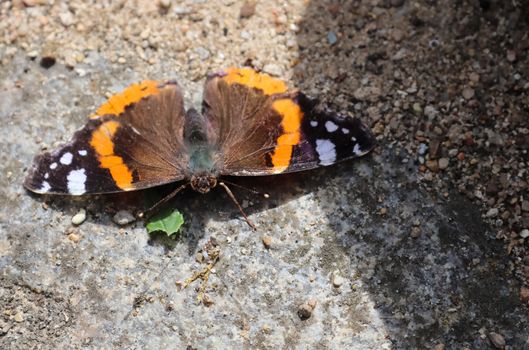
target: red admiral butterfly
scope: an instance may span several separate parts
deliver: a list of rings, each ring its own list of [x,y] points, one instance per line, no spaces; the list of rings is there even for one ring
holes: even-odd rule
[[[248,68],[230,68],[225,71],[207,76],[201,113],[192,108],[185,111],[182,94],[176,82],[145,81],[130,86],[121,93],[114,95],[93,114],[85,126],[74,134],[72,141],[52,152],[38,156],[24,183],[25,187],[36,193],[67,194],[74,195],[108,193],[142,189],[183,180],[184,184],[163,200],[165,202],[186,186],[205,194],[218,185],[222,186],[238,206],[230,190],[220,178],[224,175],[237,176],[258,176],[300,171],[330,165],[343,160],[361,156],[369,152],[376,144],[373,135],[359,120],[318,108],[316,101],[299,92],[288,90],[284,82]],[[244,218],[251,224],[239,205]]]

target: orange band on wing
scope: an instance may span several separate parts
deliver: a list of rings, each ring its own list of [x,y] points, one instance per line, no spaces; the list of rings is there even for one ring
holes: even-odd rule
[[[109,170],[112,177],[118,187],[124,190],[128,190],[133,189],[132,182],[133,178],[132,173],[124,163],[122,158],[114,154],[114,144],[112,139],[119,126],[119,123],[115,121],[107,121],[99,126],[93,133],[90,144],[94,149],[98,156],[98,158],[101,167]]]
[[[227,75],[221,78],[229,84],[237,83],[248,87],[262,90],[267,95],[287,92],[287,85],[281,80],[274,78],[267,74],[255,72],[252,68],[229,68],[225,71]]]
[[[157,81],[146,80],[138,84],[133,84],[128,87],[122,92],[111,96],[108,101],[97,109],[96,113],[91,116],[92,120],[101,116],[109,114],[118,116],[125,111],[126,107],[141,100],[142,98],[159,93],[160,89],[158,88],[159,84]]]
[[[281,99],[273,102],[272,106],[283,118],[281,123],[283,134],[277,138],[277,145],[274,152],[271,156],[271,160],[274,167],[274,172],[282,172],[288,168],[292,156],[293,146],[299,144],[301,138],[300,129],[303,114],[298,104],[289,99]]]

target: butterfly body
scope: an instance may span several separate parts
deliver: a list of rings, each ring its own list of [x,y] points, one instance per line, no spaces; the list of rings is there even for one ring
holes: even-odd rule
[[[25,187],[36,193],[43,193],[76,195],[119,192],[142,189],[183,180],[199,193],[206,193],[219,184],[226,186],[218,180],[223,176],[262,176],[306,170],[330,165],[343,160],[359,157],[369,152],[376,145],[373,135],[358,119],[321,109],[316,101],[297,91],[289,91],[285,83],[268,75],[259,73],[249,68],[230,68],[222,72],[208,76],[205,84],[203,105],[200,112],[192,108],[185,111],[180,86],[174,81],[161,82],[147,81],[132,85],[120,93],[113,96],[94,113],[83,128],[75,133],[71,141],[50,153],[45,153],[37,157],[24,183]]]

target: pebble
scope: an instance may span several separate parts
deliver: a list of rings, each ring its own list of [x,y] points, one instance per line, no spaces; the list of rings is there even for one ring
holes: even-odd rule
[[[440,158],[438,162],[439,168],[439,169],[443,170],[447,168],[448,168],[449,163],[449,159],[445,158]]]
[[[316,300],[312,299],[307,302],[299,306],[297,312],[298,316],[301,320],[305,320],[309,319],[312,315],[313,311],[315,308],[317,303]]]
[[[437,160],[433,159],[429,159],[428,161],[427,159],[426,165],[429,170],[433,172],[437,172],[439,169],[439,165]]]
[[[529,202],[528,200],[524,200],[521,205],[522,212],[523,211],[529,212]]]
[[[463,97],[468,100],[474,97],[475,92],[474,89],[470,88],[464,88],[462,92]]]
[[[170,7],[171,5],[171,0],[160,0],[160,2],[159,3],[162,8],[166,8],[166,9]]]
[[[525,238],[529,237],[529,229],[524,229],[519,233],[520,237]]]
[[[299,306],[297,311],[298,315],[301,320],[305,320],[309,319],[312,315],[312,308],[306,304],[303,304]]]
[[[327,40],[330,45],[332,45],[336,44],[337,40],[338,40],[336,35],[333,31],[329,31],[327,34]]]
[[[283,72],[280,66],[276,64],[267,64],[263,67],[263,71],[266,73],[276,76],[281,76]]]
[[[114,215],[113,220],[117,225],[123,226],[131,223],[135,221],[137,219],[128,211],[124,210],[120,210]]]
[[[418,103],[417,102],[413,104],[412,109],[413,107],[413,112],[417,115],[421,115],[423,111],[422,106]]]
[[[438,343],[440,344],[435,345],[434,350],[445,350],[445,345],[442,343]]]
[[[59,18],[62,24],[67,27],[73,24],[74,22],[74,18],[72,13],[68,11],[64,11],[66,12],[62,12],[59,14]]]
[[[393,36],[394,41],[398,42],[402,41],[402,40],[404,36],[404,32],[402,30],[398,29],[394,29],[391,35]]]
[[[506,344],[504,337],[500,334],[494,332],[490,332],[492,333],[489,333],[489,339],[494,346],[498,349],[505,349],[503,348],[507,345]]]
[[[82,224],[86,219],[86,210],[83,208],[79,210],[79,212],[72,217],[71,222],[72,224],[77,226]]]
[[[426,144],[422,143],[419,144],[418,152],[420,155],[424,155],[426,152],[428,148],[428,146]]]
[[[256,7],[256,2],[254,1],[246,1],[242,6],[240,10],[239,17],[242,18],[248,18],[252,17],[255,13]]]
[[[24,316],[22,312],[17,312],[14,316],[14,320],[19,323],[24,321]]]
[[[424,114],[430,119],[434,119],[439,113],[439,112],[435,107],[431,105],[427,105],[424,109]]]
[[[252,38],[252,34],[249,32],[244,30],[240,32],[240,37],[245,40],[251,40]]]
[[[523,302],[528,302],[529,300],[529,288],[525,287],[521,287],[520,292],[520,300]]]
[[[265,235],[261,237],[263,244],[265,248],[269,249],[271,247],[272,243],[272,237],[267,235]]]
[[[499,209],[497,208],[492,208],[487,211],[486,216],[488,218],[492,218],[496,217],[499,213]]]
[[[201,60],[203,61],[207,60],[210,56],[210,53],[206,48],[202,47],[197,47],[195,50],[195,51],[198,55]]]
[[[31,58],[32,59],[36,58],[38,56],[38,52],[35,50],[33,50],[27,53],[27,57]]]
[[[338,287],[342,286],[345,281],[345,279],[340,275],[338,271],[333,272],[332,283],[335,288],[340,288]]]
[[[421,233],[421,231],[420,227],[416,226],[412,228],[411,233],[412,234],[410,234],[412,238],[416,238],[420,237]]]

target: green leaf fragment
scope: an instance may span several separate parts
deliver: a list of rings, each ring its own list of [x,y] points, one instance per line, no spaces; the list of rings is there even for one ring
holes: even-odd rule
[[[183,216],[177,209],[172,211],[164,211],[154,216],[147,222],[146,226],[148,233],[159,231],[165,232],[169,236],[170,236],[178,232],[184,222]]]

